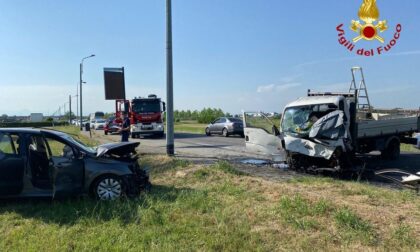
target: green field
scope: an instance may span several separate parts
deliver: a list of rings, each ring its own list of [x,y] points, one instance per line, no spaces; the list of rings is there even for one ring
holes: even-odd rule
[[[175,132],[186,133],[190,133],[205,134],[205,129],[207,125],[208,124],[201,124],[194,121],[182,121],[180,122],[176,122],[174,126],[174,128]]]
[[[276,183],[245,175],[226,162],[220,162],[209,166],[195,165],[186,161],[168,158],[164,156],[144,156],[141,164],[152,168],[152,190],[135,199],[112,202],[97,202],[89,198],[73,199],[61,201],[37,200],[1,201],[0,206],[0,251],[93,251],[197,251],[252,251],[299,250],[309,251],[320,250],[387,250],[391,251],[420,249],[418,237],[420,220],[420,199],[411,191],[396,191],[350,182],[345,182],[328,178],[307,177]]]
[[[404,190],[394,190],[361,183],[343,181],[324,177],[302,176],[280,182],[269,181],[241,173],[236,166],[223,161],[210,165],[194,164],[184,160],[158,155],[141,156],[141,165],[151,169],[152,190],[135,199],[128,199],[112,202],[98,202],[89,198],[81,198],[58,201],[42,200],[0,200],[0,251],[193,251],[277,251],[281,250],[304,251],[372,250],[387,251],[415,251],[420,249],[420,199],[415,192]]]

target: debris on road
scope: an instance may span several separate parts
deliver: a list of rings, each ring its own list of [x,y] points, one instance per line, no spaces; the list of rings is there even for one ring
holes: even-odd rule
[[[290,167],[285,163],[275,163],[274,162],[273,167],[276,168],[283,170],[286,170]]]
[[[245,164],[258,165],[256,166],[266,165],[270,164],[270,162],[266,160],[256,159],[245,159],[247,160],[242,160],[241,163]]]
[[[376,175],[383,178],[388,179],[401,185],[408,188],[416,190],[418,193],[420,190],[420,171],[415,174],[410,173],[406,171],[398,169],[383,169],[385,170],[380,170],[375,172],[375,176]]]

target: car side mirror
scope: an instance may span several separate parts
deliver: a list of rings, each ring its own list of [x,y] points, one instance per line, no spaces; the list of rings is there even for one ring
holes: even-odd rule
[[[79,159],[82,159],[86,157],[86,153],[81,151],[79,153]]]

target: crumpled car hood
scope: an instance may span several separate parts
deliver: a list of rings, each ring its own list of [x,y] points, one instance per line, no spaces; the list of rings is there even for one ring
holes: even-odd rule
[[[294,152],[313,157],[317,157],[321,158],[330,159],[333,153],[334,153],[335,147],[330,147],[310,141],[305,139],[297,138],[290,136],[286,136],[284,137],[286,149],[289,151]]]
[[[106,154],[113,155],[123,156],[137,152],[134,150],[139,146],[140,142],[120,142],[118,143],[110,143],[98,146],[97,151],[97,157],[100,157]]]
[[[341,111],[334,111],[322,117],[314,123],[309,133],[309,140],[290,136],[284,136],[286,150],[302,154],[313,157],[325,158],[325,159],[329,160],[333,154],[337,146],[341,146],[345,151],[350,148],[349,146],[344,143],[344,139],[350,139],[350,136],[348,126],[344,121],[344,113]],[[321,143],[320,139],[324,140],[324,144]]]

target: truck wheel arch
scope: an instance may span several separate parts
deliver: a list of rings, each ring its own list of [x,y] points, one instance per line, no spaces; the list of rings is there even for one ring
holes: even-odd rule
[[[386,159],[395,160],[399,158],[400,154],[400,138],[397,136],[390,136],[386,141],[383,152],[382,150],[381,152],[382,158]]]
[[[392,141],[397,141],[399,145],[400,143],[400,138],[397,136],[393,136],[389,137],[386,141],[385,146],[384,146],[386,150],[390,145],[392,143],[394,142]]]

